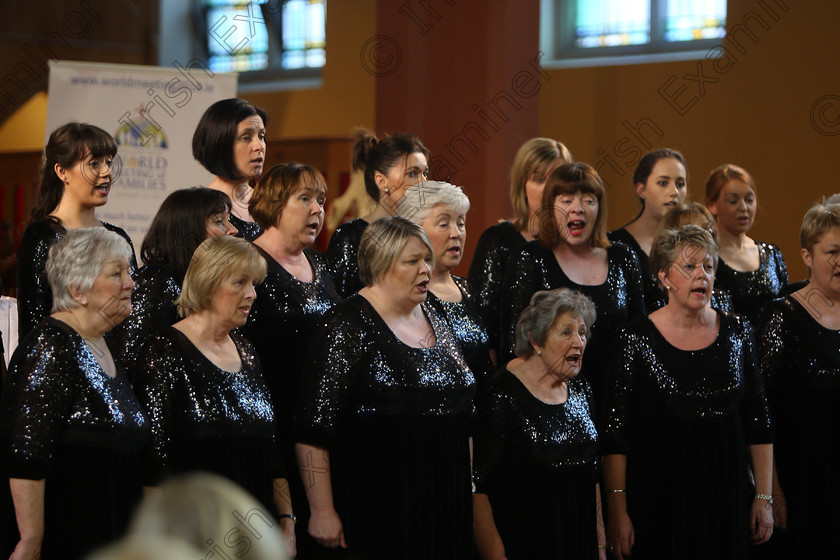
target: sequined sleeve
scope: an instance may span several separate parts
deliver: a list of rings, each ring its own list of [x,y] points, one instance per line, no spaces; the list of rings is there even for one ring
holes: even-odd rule
[[[352,312],[354,308],[342,305],[327,315],[325,322],[317,331],[310,346],[306,362],[310,365],[302,379],[295,420],[295,431],[296,441],[327,447],[332,447],[341,421],[345,413],[360,368],[364,366],[369,343],[362,326]]]
[[[788,273],[785,261],[782,252],[776,245],[770,244],[771,249],[774,257],[776,268],[776,273],[781,282],[782,287],[786,286],[789,281]]]
[[[46,263],[49,249],[66,231],[56,220],[43,219],[32,223],[26,228],[17,251],[16,262],[17,269],[16,273],[18,310],[18,336],[21,341],[33,329],[41,319],[50,314],[52,307],[52,296],[46,272]]]
[[[602,435],[601,440],[601,455],[618,454],[629,454],[632,440],[632,410],[634,386],[634,376],[638,358],[635,348],[643,346],[634,341],[635,336],[631,326],[624,326],[619,331],[612,346],[613,350],[607,377],[605,401],[605,417],[601,424]]]
[[[523,246],[525,241],[508,221],[489,228],[483,232],[475,249],[468,273],[468,281],[474,292],[478,310],[487,329],[490,341],[490,347],[498,352],[500,348],[501,300],[505,269],[511,255]]]
[[[757,327],[757,339],[759,367],[771,410],[775,408],[774,404],[775,390],[779,380],[783,379],[786,373],[785,368],[787,361],[787,347],[785,333],[785,312],[777,299],[764,305]]]
[[[138,361],[142,361],[140,352],[147,340],[162,329],[178,321],[177,309],[174,302],[180,293],[180,284],[162,264],[150,263],[141,268],[135,278],[136,287],[132,295],[132,314],[114,330],[120,356],[132,380],[134,367]]]
[[[631,249],[626,247],[621,257],[626,274],[627,308],[627,319],[628,321],[645,314],[644,289],[642,279],[642,268],[636,255]]]
[[[52,337],[47,330],[42,330],[23,342],[12,358],[4,392],[3,413],[5,427],[9,437],[9,476],[37,480],[47,476],[55,447],[64,429],[74,401],[76,386],[71,374],[77,362],[71,341],[63,337]]]
[[[498,466],[507,446],[510,431],[517,423],[517,411],[514,397],[496,389],[494,382],[498,375],[493,377],[486,388],[479,390],[475,400],[480,420],[480,429],[474,440],[474,479],[477,493],[487,493],[497,473]]]
[[[358,253],[361,236],[367,224],[359,218],[337,228],[331,237],[325,255],[329,265],[329,273],[333,280],[338,294],[343,298],[348,298],[364,286],[359,278],[358,261]]]
[[[739,332],[743,342],[743,354],[744,398],[740,408],[742,423],[744,427],[745,440],[750,444],[773,443],[773,437],[769,409],[763,381],[760,373],[753,329],[750,323],[744,317],[736,316],[738,320]]]
[[[521,251],[511,256],[508,262],[503,285],[501,304],[501,320],[500,325],[501,345],[498,363],[501,365],[515,357],[515,331],[519,316],[524,309],[528,307],[531,298],[537,291],[546,289],[544,269],[535,244],[527,244]]]
[[[170,447],[174,433],[174,420],[179,411],[174,409],[177,372],[185,372],[184,356],[175,346],[172,341],[160,334],[147,341],[142,350],[142,359],[137,362],[135,369],[135,391],[149,418],[152,429],[152,438],[144,453],[144,484],[153,486],[159,484],[166,471]]]

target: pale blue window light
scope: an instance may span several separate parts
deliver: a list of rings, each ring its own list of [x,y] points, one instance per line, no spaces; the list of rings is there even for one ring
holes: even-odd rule
[[[650,42],[650,5],[648,0],[582,0],[577,2],[577,17],[575,35],[575,46],[581,48],[604,47],[644,44]]]
[[[288,0],[283,7],[283,18],[282,25],[283,45],[282,64],[284,69],[317,68],[325,66],[325,29],[326,9],[325,0]]]
[[[665,40],[672,42],[721,38],[725,36],[726,12],[726,0],[668,0],[665,33]]]
[[[326,0],[230,0],[202,0],[206,10],[208,64],[213,72],[242,72],[274,70],[299,70],[318,69],[325,65],[325,42]],[[270,34],[281,35],[276,41],[270,39]],[[266,5],[267,13],[262,12],[261,5]]]

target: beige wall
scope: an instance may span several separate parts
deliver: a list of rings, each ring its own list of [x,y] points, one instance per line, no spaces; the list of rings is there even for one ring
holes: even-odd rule
[[[835,165],[840,155],[840,58],[840,36],[837,32],[840,4],[835,2],[778,0],[729,0],[728,37],[723,44],[733,61],[718,60],[718,71],[711,60],[702,61],[704,94],[700,94],[698,80],[684,75],[698,75],[696,61],[550,71],[552,78],[540,91],[540,134],[559,138],[568,144],[576,159],[600,166],[604,178],[610,185],[610,227],[619,227],[634,217],[639,207],[632,195],[630,176],[639,156],[628,152],[632,146],[647,152],[647,146],[679,148],[689,163],[689,190],[693,199],[703,201],[705,181],[711,169],[723,163],[736,163],[746,168],[756,178],[760,208],[751,236],[778,244],[784,252],[793,281],[805,276],[806,270],[799,256],[798,233],[803,214],[812,203],[824,195],[840,191]],[[662,137],[648,124],[643,127],[640,140],[623,126],[624,120],[634,125],[645,118],[662,132]],[[675,97],[673,103],[684,108],[695,99],[692,107],[678,110],[658,91],[675,75],[676,79],[664,92]],[[732,34],[732,28],[745,18],[757,41],[753,42],[744,31]],[[605,161],[604,154],[611,156],[618,172]],[[681,85],[687,89],[675,96]],[[757,17],[770,29],[764,29]],[[741,45],[741,53],[732,39]]]

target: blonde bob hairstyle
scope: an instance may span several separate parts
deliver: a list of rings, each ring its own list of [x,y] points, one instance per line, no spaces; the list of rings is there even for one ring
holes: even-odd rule
[[[551,247],[555,246],[562,242],[559,231],[559,226],[555,219],[555,198],[564,194],[591,194],[596,197],[598,204],[598,213],[596,217],[590,242],[593,247],[600,248],[608,248],[611,244],[607,237],[607,202],[603,182],[595,169],[583,162],[575,162],[561,165],[548,177],[543,194],[542,205],[540,212],[545,212],[537,221],[538,231],[532,232],[543,245]]]
[[[800,231],[800,240],[801,248],[805,249],[811,252],[814,246],[826,232],[835,227],[840,227],[840,203],[832,203],[824,202],[813,205],[805,214]]]
[[[129,529],[129,539],[141,539],[171,537],[180,539],[203,552],[202,558],[222,557],[221,552],[243,560],[288,560],[285,544],[277,522],[269,511],[253,497],[240,487],[228,479],[215,474],[199,472],[172,479],[161,486],[159,490],[145,499],[136,513]],[[251,545],[244,550],[236,550],[247,542]]]
[[[559,158],[563,160],[562,163],[569,163],[574,161],[572,155],[566,146],[561,142],[548,138],[537,137],[527,141],[520,147],[515,156],[511,169],[510,198],[514,214],[512,225],[518,231],[524,230],[529,224],[530,217],[526,192],[526,184],[534,175],[545,176],[552,163]]]
[[[693,256],[698,249],[707,253],[711,256],[716,271],[718,252],[718,246],[710,233],[705,229],[693,224],[688,224],[675,229],[666,229],[660,232],[653,242],[650,257],[652,270],[656,278],[657,285],[661,291],[668,292],[659,278],[659,272],[663,272],[667,275],[676,263],[680,256],[688,257]]]
[[[381,280],[398,259],[409,239],[415,237],[424,244],[432,260],[430,267],[434,270],[434,251],[427,235],[421,226],[405,218],[397,216],[378,219],[366,228],[361,238],[358,256],[359,276],[365,286],[370,286]]]
[[[155,536],[142,538],[125,538],[95,552],[91,555],[86,557],[86,560],[144,560],[165,558],[167,560],[193,560],[203,557],[201,550],[178,538]]]
[[[587,336],[596,319],[596,312],[595,305],[589,297],[577,291],[566,288],[559,288],[548,291],[538,291],[532,296],[528,307],[521,313],[516,326],[515,335],[515,352],[518,357],[525,358],[531,357],[535,352],[533,344],[540,346],[544,345],[549,333],[559,317],[566,313],[583,320],[586,326]]]
[[[458,215],[465,215],[471,206],[469,200],[460,187],[445,182],[433,181],[425,181],[410,187],[406,190],[397,207],[397,214],[420,225],[435,207],[441,207],[452,210]]]
[[[71,289],[80,292],[86,292],[92,289],[95,280],[105,263],[124,259],[131,260],[132,252],[126,240],[116,233],[101,227],[71,229],[60,240],[49,248],[46,271],[53,299],[52,312],[64,311],[81,306],[71,293]]]
[[[291,197],[299,191],[308,189],[312,191],[312,196],[321,200],[322,206],[327,196],[327,188],[325,180],[321,172],[315,168],[306,164],[291,162],[273,166],[264,174],[252,192],[249,202],[249,213],[257,224],[264,230],[277,225],[283,209]]]
[[[209,308],[212,299],[220,283],[239,274],[246,274],[252,277],[257,283],[261,283],[266,276],[267,266],[264,259],[251,243],[243,239],[230,236],[214,236],[203,241],[195,251],[190,261],[183,283],[181,294],[175,302],[181,317]]]

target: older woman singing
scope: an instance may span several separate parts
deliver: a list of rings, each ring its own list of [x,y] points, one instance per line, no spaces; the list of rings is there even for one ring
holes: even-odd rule
[[[483,428],[476,438],[474,511],[476,543],[481,559],[586,559],[607,558],[596,471],[597,453],[597,432],[592,418],[591,389],[585,379],[578,377],[590,328],[595,320],[595,308],[590,299],[576,291],[561,289],[537,292],[521,315],[516,330],[516,349],[518,356],[479,389],[478,405]]]
[[[298,410],[298,462],[312,513],[308,531],[325,547],[349,547],[358,557],[374,559],[417,559],[440,560],[469,558],[471,551],[471,514],[469,425],[475,381],[444,318],[425,303],[434,257],[433,247],[421,227],[401,217],[380,219],[366,228],[359,248],[359,270],[366,287],[332,310],[314,340],[307,360],[311,367],[303,381]]]
[[[10,444],[8,453],[10,481],[20,537],[12,559],[81,558],[92,549],[122,535],[134,505],[140,500],[142,486],[139,453],[149,438],[149,423],[119,363],[114,361],[105,334],[131,312],[131,292],[134,285],[129,274],[131,250],[127,242],[117,234],[100,227],[71,230],[50,248],[46,269],[52,295],[52,314],[40,322],[23,340],[13,356],[3,392],[2,419]]]
[[[651,251],[651,265],[668,297],[667,306],[631,322],[619,331],[606,396],[608,416],[601,434],[609,533],[616,558],[632,554],[641,558],[682,559],[741,559],[749,557],[749,535],[756,544],[768,540],[773,530],[772,496],[772,439],[769,414],[755,355],[752,327],[744,318],[715,311],[709,306],[715,276],[716,246],[710,234],[698,226],[690,225],[660,233]],[[755,482],[753,498],[749,493],[747,450],[750,456]]]

